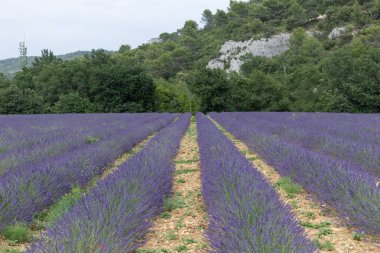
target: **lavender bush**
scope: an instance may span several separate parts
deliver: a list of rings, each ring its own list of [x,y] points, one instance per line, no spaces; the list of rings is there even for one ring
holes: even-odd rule
[[[225,113],[220,114],[212,113],[210,115],[237,138],[242,140],[248,145],[250,149],[256,152],[269,164],[273,166],[279,171],[282,176],[291,176],[293,180],[315,195],[321,201],[326,203],[337,210],[344,219],[348,218],[348,222],[352,225],[363,229],[372,233],[380,234],[380,188],[376,186],[376,179],[361,168],[346,161],[333,158],[331,156],[319,153],[314,150],[301,146],[285,140],[270,132],[266,129],[255,125],[253,120],[248,124],[233,119],[233,114]],[[246,118],[251,117],[247,113]],[[374,133],[378,130],[373,129]]]
[[[88,182],[103,171],[114,160],[123,153],[128,151],[136,144],[144,139],[150,134],[160,129],[170,123],[177,115],[163,114],[157,118],[152,115],[146,115],[146,117],[137,116],[135,121],[133,117],[128,117],[128,127],[117,130],[113,133],[108,133],[104,138],[93,144],[84,144],[79,148],[68,151],[56,156],[48,158],[39,163],[31,163],[19,169],[14,169],[7,172],[0,176],[0,229],[8,225],[18,222],[24,222],[28,223],[32,221],[35,214],[47,208],[58,200],[75,186],[85,187]]]
[[[37,115],[33,117],[17,116],[8,116],[4,118],[3,124],[8,123],[5,127],[0,128],[0,136],[5,144],[1,145],[0,160],[0,175],[15,168],[28,166],[32,163],[40,162],[48,158],[52,158],[62,153],[71,151],[75,149],[79,149],[86,145],[87,138],[96,138],[96,140],[100,140],[125,129],[130,126],[131,122],[144,120],[149,121],[151,117],[158,118],[159,114],[149,114],[145,115],[135,114],[89,114],[85,115],[48,115]],[[37,119],[43,120],[40,122],[35,120]]]
[[[316,248],[309,240],[305,238],[303,229],[298,225],[288,206],[283,205],[274,189],[264,178],[225,136],[202,114],[197,114],[198,138],[202,171],[203,194],[208,212],[211,218],[207,235],[215,252],[315,252]]]
[[[326,114],[299,113],[234,113],[229,115],[234,119],[255,127],[269,134],[275,135],[284,140],[318,152],[339,160],[344,160],[365,170],[380,179],[380,145],[376,143],[380,138],[380,120],[376,121],[376,115]]]
[[[174,166],[172,160],[179,147],[180,141],[190,122],[190,114],[185,114],[176,121],[162,130],[138,153],[132,157],[107,179],[101,182],[83,198],[77,202],[75,206],[51,227],[46,232],[42,239],[32,245],[28,252],[131,252],[142,245],[144,236],[150,226],[149,220],[162,211],[163,199],[171,193]]]

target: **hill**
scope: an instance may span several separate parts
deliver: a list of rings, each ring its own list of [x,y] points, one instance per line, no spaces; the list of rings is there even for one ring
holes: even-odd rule
[[[231,1],[227,11],[217,10],[214,14],[209,10],[203,11],[202,26],[190,19],[174,33],[162,33],[158,38],[133,50],[129,45],[122,45],[117,53],[110,55],[103,50],[92,51],[88,56],[68,61],[61,60],[46,50],[36,61],[35,65],[17,74],[13,81],[0,81],[0,113],[95,112],[135,112],[154,111],[169,112],[204,111],[315,111],[380,113],[380,0],[290,0],[252,0],[248,1]]]
[[[10,58],[8,59],[0,60],[0,72],[8,76],[12,76],[17,72],[21,71],[21,69],[19,63],[19,58]],[[77,51],[75,52],[62,55],[58,55],[57,57],[62,59],[65,60],[71,60],[85,55],[86,54],[90,53],[90,51]],[[31,67],[36,57],[37,56],[29,56],[27,60],[28,60],[28,67]]]

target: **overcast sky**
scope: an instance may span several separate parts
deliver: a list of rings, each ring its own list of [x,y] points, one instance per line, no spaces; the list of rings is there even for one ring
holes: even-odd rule
[[[18,57],[18,43],[24,39],[24,32],[28,49],[28,55],[40,55],[41,50],[46,48],[50,49],[57,55],[76,51],[103,48],[109,50],[117,50],[121,44],[128,44],[134,47],[146,42],[151,38],[156,37],[163,32],[173,32],[182,27],[185,21],[191,19],[200,23],[202,13],[205,8],[213,11],[227,8],[229,0],[0,0],[0,59]]]

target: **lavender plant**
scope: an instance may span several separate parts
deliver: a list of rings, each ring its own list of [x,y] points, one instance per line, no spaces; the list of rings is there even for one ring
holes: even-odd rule
[[[231,115],[234,119],[253,126],[269,134],[275,135],[284,140],[318,152],[339,160],[344,160],[365,170],[380,179],[380,145],[375,143],[380,139],[380,129],[376,128],[376,122],[373,115],[337,115],[335,120],[330,114],[320,114],[302,113],[298,114],[284,113],[235,113]],[[363,119],[363,123],[358,121],[359,117]],[[365,116],[373,120],[364,120]],[[356,124],[352,120],[356,118]]]
[[[117,130],[104,136],[102,140],[90,145],[83,140],[83,146],[44,160],[43,162],[37,163],[32,163],[19,169],[14,169],[7,172],[0,176],[0,230],[6,226],[18,222],[31,223],[35,214],[47,208],[58,200],[65,194],[75,187],[85,187],[88,182],[96,176],[102,173],[110,163],[123,153],[128,151],[136,144],[144,139],[150,134],[162,128],[174,119],[176,115],[165,114],[158,117],[152,117],[149,120],[149,114],[145,117],[137,116],[135,121],[132,116],[127,119],[131,121],[128,127]]]
[[[211,218],[207,235],[215,252],[316,252],[316,247],[304,236],[304,231],[297,223],[290,211],[290,207],[283,204],[274,189],[264,178],[225,136],[202,114],[197,114],[198,136],[202,174],[203,194],[207,210]]]
[[[248,124],[233,119],[233,114],[224,113],[220,114],[212,113],[210,115],[237,138],[242,140],[248,145],[250,149],[256,152],[269,164],[273,166],[279,171],[282,176],[291,176],[293,180],[315,195],[320,201],[326,203],[337,210],[343,218],[353,226],[361,228],[367,232],[380,234],[380,189],[376,184],[376,179],[361,168],[346,161],[333,158],[330,156],[280,138],[264,128],[255,125],[253,120]],[[247,113],[246,118],[251,117]],[[373,129],[374,133],[379,130]],[[375,123],[377,119],[372,119]],[[274,121],[278,119],[273,118]]]
[[[190,122],[190,114],[185,114],[176,121],[162,130],[138,153],[132,157],[107,179],[98,183],[97,187],[92,190],[83,198],[77,202],[75,206],[51,227],[47,230],[42,239],[32,245],[28,252],[132,252],[144,243],[143,238],[150,226],[149,220],[161,212],[165,197],[170,195],[174,170],[172,159],[178,150],[180,141]]]

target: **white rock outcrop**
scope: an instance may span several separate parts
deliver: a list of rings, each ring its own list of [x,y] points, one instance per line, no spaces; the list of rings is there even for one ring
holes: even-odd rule
[[[339,38],[340,37],[349,30],[348,29],[347,27],[336,27],[338,28],[334,28],[328,36],[328,37],[330,40]]]
[[[209,62],[207,68],[214,69],[225,69],[230,72],[235,71],[239,72],[241,67],[244,62],[240,59],[242,55],[251,54],[257,56],[273,57],[281,54],[289,50],[289,42],[291,37],[291,33],[283,33],[270,37],[272,38],[265,39],[265,38],[258,40],[251,39],[251,40],[241,42],[229,41],[224,44],[221,49],[219,57]],[[226,68],[226,64],[230,65]]]

